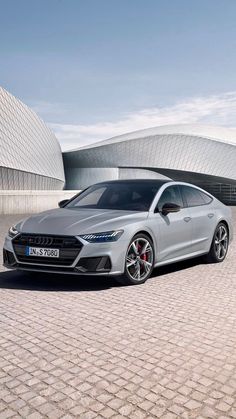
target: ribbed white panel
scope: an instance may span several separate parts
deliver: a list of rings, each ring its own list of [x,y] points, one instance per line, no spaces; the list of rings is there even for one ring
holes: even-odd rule
[[[3,184],[5,178],[5,189],[9,188],[9,180],[13,184],[15,179],[14,189],[24,189],[23,180],[25,177],[24,173],[38,175],[34,177],[35,185],[35,189],[39,189],[37,183],[45,184],[50,190],[50,179],[52,179],[52,187],[62,188],[64,183],[64,171],[61,151],[60,146],[55,136],[39,117],[34,112],[4,89],[0,87],[0,167],[20,171],[20,176],[11,176],[10,180],[6,177],[1,179]],[[40,177],[45,177],[45,183]]]

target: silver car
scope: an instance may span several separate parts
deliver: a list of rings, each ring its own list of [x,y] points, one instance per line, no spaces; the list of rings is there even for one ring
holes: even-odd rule
[[[33,215],[10,228],[4,244],[4,265],[8,268],[20,270],[88,275],[115,275],[120,282],[127,285],[144,283],[150,276],[155,267],[202,255],[210,262],[221,262],[225,259],[229,244],[233,237],[231,210],[207,192],[196,186],[181,182],[145,179],[147,180],[119,180],[100,183],[89,187],[69,200],[60,201],[59,208]]]

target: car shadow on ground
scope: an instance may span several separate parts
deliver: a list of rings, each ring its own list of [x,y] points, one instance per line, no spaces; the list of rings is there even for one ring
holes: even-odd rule
[[[13,289],[39,291],[69,291],[67,292],[76,291],[100,291],[112,288],[122,287],[115,279],[107,276],[96,277],[88,276],[84,277],[82,276],[39,273],[29,273],[13,271],[5,271],[0,273],[0,289]],[[203,263],[205,262],[200,258],[196,258],[194,259],[188,260],[165,266],[154,269],[152,277],[157,279],[178,271],[188,269]]]

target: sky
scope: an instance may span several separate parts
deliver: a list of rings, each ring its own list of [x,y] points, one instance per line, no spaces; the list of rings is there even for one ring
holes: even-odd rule
[[[236,0],[0,0],[0,85],[32,108],[54,131],[64,150],[78,147],[134,130],[172,123],[198,123],[236,127]]]

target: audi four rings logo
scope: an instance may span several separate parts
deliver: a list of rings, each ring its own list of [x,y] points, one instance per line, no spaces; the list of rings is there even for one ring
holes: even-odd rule
[[[30,243],[38,245],[42,245],[47,246],[51,245],[53,242],[53,238],[51,237],[47,237],[37,236],[29,239]]]

